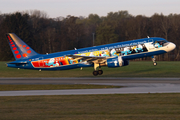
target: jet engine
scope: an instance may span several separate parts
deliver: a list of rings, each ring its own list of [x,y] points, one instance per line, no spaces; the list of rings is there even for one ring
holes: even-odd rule
[[[121,56],[116,56],[118,57],[112,58],[107,59],[107,66],[110,67],[120,67],[129,65],[129,61],[125,60],[123,60]]]

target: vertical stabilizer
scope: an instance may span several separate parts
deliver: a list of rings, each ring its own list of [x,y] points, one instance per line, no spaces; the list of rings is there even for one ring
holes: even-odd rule
[[[6,34],[10,47],[16,60],[25,59],[26,59],[33,56],[38,55],[38,53],[37,53],[25,43],[17,36],[13,33],[9,33],[7,34]]]

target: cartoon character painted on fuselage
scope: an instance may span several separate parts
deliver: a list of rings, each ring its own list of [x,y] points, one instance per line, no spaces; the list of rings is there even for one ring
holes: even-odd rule
[[[143,46],[140,44],[139,44],[137,49],[136,47],[137,52],[143,52]]]
[[[110,53],[111,53],[112,56],[119,56],[116,54],[116,50],[114,49],[112,49]]]
[[[125,47],[123,52],[122,50],[121,52],[123,55],[127,55],[132,53],[132,51],[130,51],[130,47]]]
[[[109,51],[108,50],[102,51],[101,57],[102,56],[103,57],[109,57],[110,55],[109,56]]]
[[[163,46],[161,45],[157,42],[155,42],[155,46],[154,44],[155,48],[159,48]]]
[[[48,66],[55,66],[53,67],[58,66],[59,66],[59,64],[56,60],[56,63],[54,65],[55,59],[56,58],[51,58],[48,63],[45,64]]]

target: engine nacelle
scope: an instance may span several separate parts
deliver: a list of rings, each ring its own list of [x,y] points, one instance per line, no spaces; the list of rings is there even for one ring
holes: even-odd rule
[[[120,67],[129,65],[129,61],[126,60],[124,61],[121,56],[117,56],[119,57],[111,58],[107,59],[107,66],[110,67]]]

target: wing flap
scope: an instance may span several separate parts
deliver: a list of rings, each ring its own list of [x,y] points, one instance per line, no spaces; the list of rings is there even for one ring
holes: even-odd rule
[[[81,59],[83,61],[87,61],[89,63],[102,63],[106,61],[106,59],[111,58],[109,57],[94,56],[87,56],[73,55],[67,55],[68,57],[72,57],[72,58],[77,60]]]

